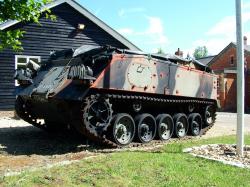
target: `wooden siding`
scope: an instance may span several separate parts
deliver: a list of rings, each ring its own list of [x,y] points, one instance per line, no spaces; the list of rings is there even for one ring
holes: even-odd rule
[[[41,56],[41,61],[47,60],[51,51],[66,49],[71,48],[76,48],[82,45],[109,45],[121,48],[126,48],[123,44],[99,27],[92,22],[70,6],[68,4],[64,3],[52,9],[52,13],[57,16],[57,20],[53,22],[47,19],[43,16],[40,20],[41,26],[34,23],[26,23],[28,24],[19,23],[7,29],[14,29],[21,28],[26,32],[22,40],[22,44],[24,49],[21,53],[15,53],[11,50],[8,49],[0,52],[0,110],[10,109],[14,109],[14,104],[15,96],[14,92],[15,88],[15,84],[13,78],[15,66],[15,55]],[[76,29],[79,23],[84,24],[85,26],[84,30],[79,33]]]

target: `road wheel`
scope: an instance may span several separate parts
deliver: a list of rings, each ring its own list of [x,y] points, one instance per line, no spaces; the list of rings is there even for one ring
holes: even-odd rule
[[[175,134],[178,138],[182,138],[186,136],[188,129],[188,120],[186,115],[182,113],[177,113],[179,114],[175,114],[173,118],[174,120],[175,130]]]
[[[212,125],[215,121],[215,115],[216,111],[212,105],[208,105],[210,106],[206,106],[205,111],[204,117],[205,125],[207,126]]]
[[[189,127],[190,125],[189,131],[191,135],[195,136],[199,136],[201,132],[202,126],[202,119],[200,114],[198,113],[193,113],[188,116]]]
[[[174,130],[174,124],[173,120],[171,116],[167,114],[159,114],[156,119],[157,129],[157,135],[161,141],[162,140],[165,141],[171,138],[172,135]]]
[[[133,118],[129,115],[125,113],[119,113],[121,114],[117,114],[112,121],[113,129],[113,138],[116,143],[121,146],[123,146],[127,145],[131,143],[134,137],[135,133],[135,124]]]
[[[154,139],[156,132],[156,122],[153,116],[149,114],[142,114],[137,116],[136,116],[135,120],[137,127],[137,134],[138,140],[142,143],[148,143]]]

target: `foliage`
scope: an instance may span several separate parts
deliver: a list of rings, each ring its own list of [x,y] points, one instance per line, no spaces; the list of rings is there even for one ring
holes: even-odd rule
[[[206,57],[208,54],[208,50],[206,46],[198,46],[195,50],[193,54],[193,55],[195,58],[196,59],[203,58],[201,57]]]
[[[187,53],[186,59],[189,60],[193,59],[191,58],[189,53]]]
[[[166,144],[163,148],[153,152],[140,151],[134,152],[124,152],[108,154],[99,157],[81,161],[77,163],[66,166],[61,166],[40,170],[33,172],[26,172],[16,176],[6,177],[0,181],[0,185],[9,186],[178,186],[249,186],[250,182],[250,170],[238,168],[233,166],[225,165],[221,163],[209,160],[198,158],[182,152],[183,148],[205,144],[222,143],[235,143],[235,136],[226,136],[228,137],[223,137],[199,140],[199,139],[182,142]],[[246,136],[246,144],[250,144],[250,136]]]
[[[157,54],[165,54],[164,50],[162,48],[158,48]]]
[[[42,7],[53,0],[3,0],[1,1],[0,2],[0,23],[3,23],[9,20],[16,20],[22,22],[34,22],[39,24],[39,19],[42,13],[41,12]],[[22,49],[20,40],[23,36],[25,32],[19,29],[15,29],[17,30],[0,30],[0,50],[10,47],[15,51],[20,50]],[[44,11],[46,18],[50,19],[55,20],[55,16],[51,15],[51,11],[49,9],[45,9]]]

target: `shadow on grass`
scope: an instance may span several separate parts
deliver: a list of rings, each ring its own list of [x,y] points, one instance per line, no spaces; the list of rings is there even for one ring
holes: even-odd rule
[[[75,132],[70,131],[57,133],[48,133],[37,128],[32,126],[28,126],[25,127],[0,128],[0,154],[21,155],[30,155],[34,154],[39,155],[53,155],[57,154],[59,155],[67,153],[78,152],[85,150],[93,151],[93,149],[104,149],[105,147],[94,145],[94,143],[89,141],[79,134]]]
[[[0,128],[0,154],[19,155],[30,155],[34,154],[39,155],[60,155],[68,153],[74,153],[83,151],[87,150],[91,152],[101,151],[105,149],[109,150],[109,147],[102,146],[88,140],[82,135],[76,133],[71,131],[56,133],[48,133],[37,128],[32,126],[28,126],[24,127]],[[172,144],[172,143],[167,144],[163,147],[159,149],[158,148],[151,150],[135,150],[132,152],[153,153],[163,153],[178,154],[182,153],[183,149],[187,147],[190,147],[199,145],[204,144],[232,142],[232,137],[226,137],[222,138],[218,138],[207,140],[197,140]]]

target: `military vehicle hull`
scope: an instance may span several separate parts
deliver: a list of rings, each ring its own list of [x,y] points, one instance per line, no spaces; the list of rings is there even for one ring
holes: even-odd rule
[[[195,61],[182,59],[175,56],[168,56],[150,55],[138,52],[134,52],[107,47],[93,48],[82,47],[74,52],[71,57],[47,62],[38,70],[36,70],[33,77],[21,77],[27,74],[18,72],[16,78],[20,84],[17,92],[16,111],[19,116],[35,126],[47,130],[55,130],[74,128],[87,137],[97,142],[112,146],[125,146],[135,140],[146,144],[155,138],[167,140],[173,136],[181,138],[189,134],[196,136],[203,134],[214,124],[217,106],[217,78],[208,67],[203,66]]]

